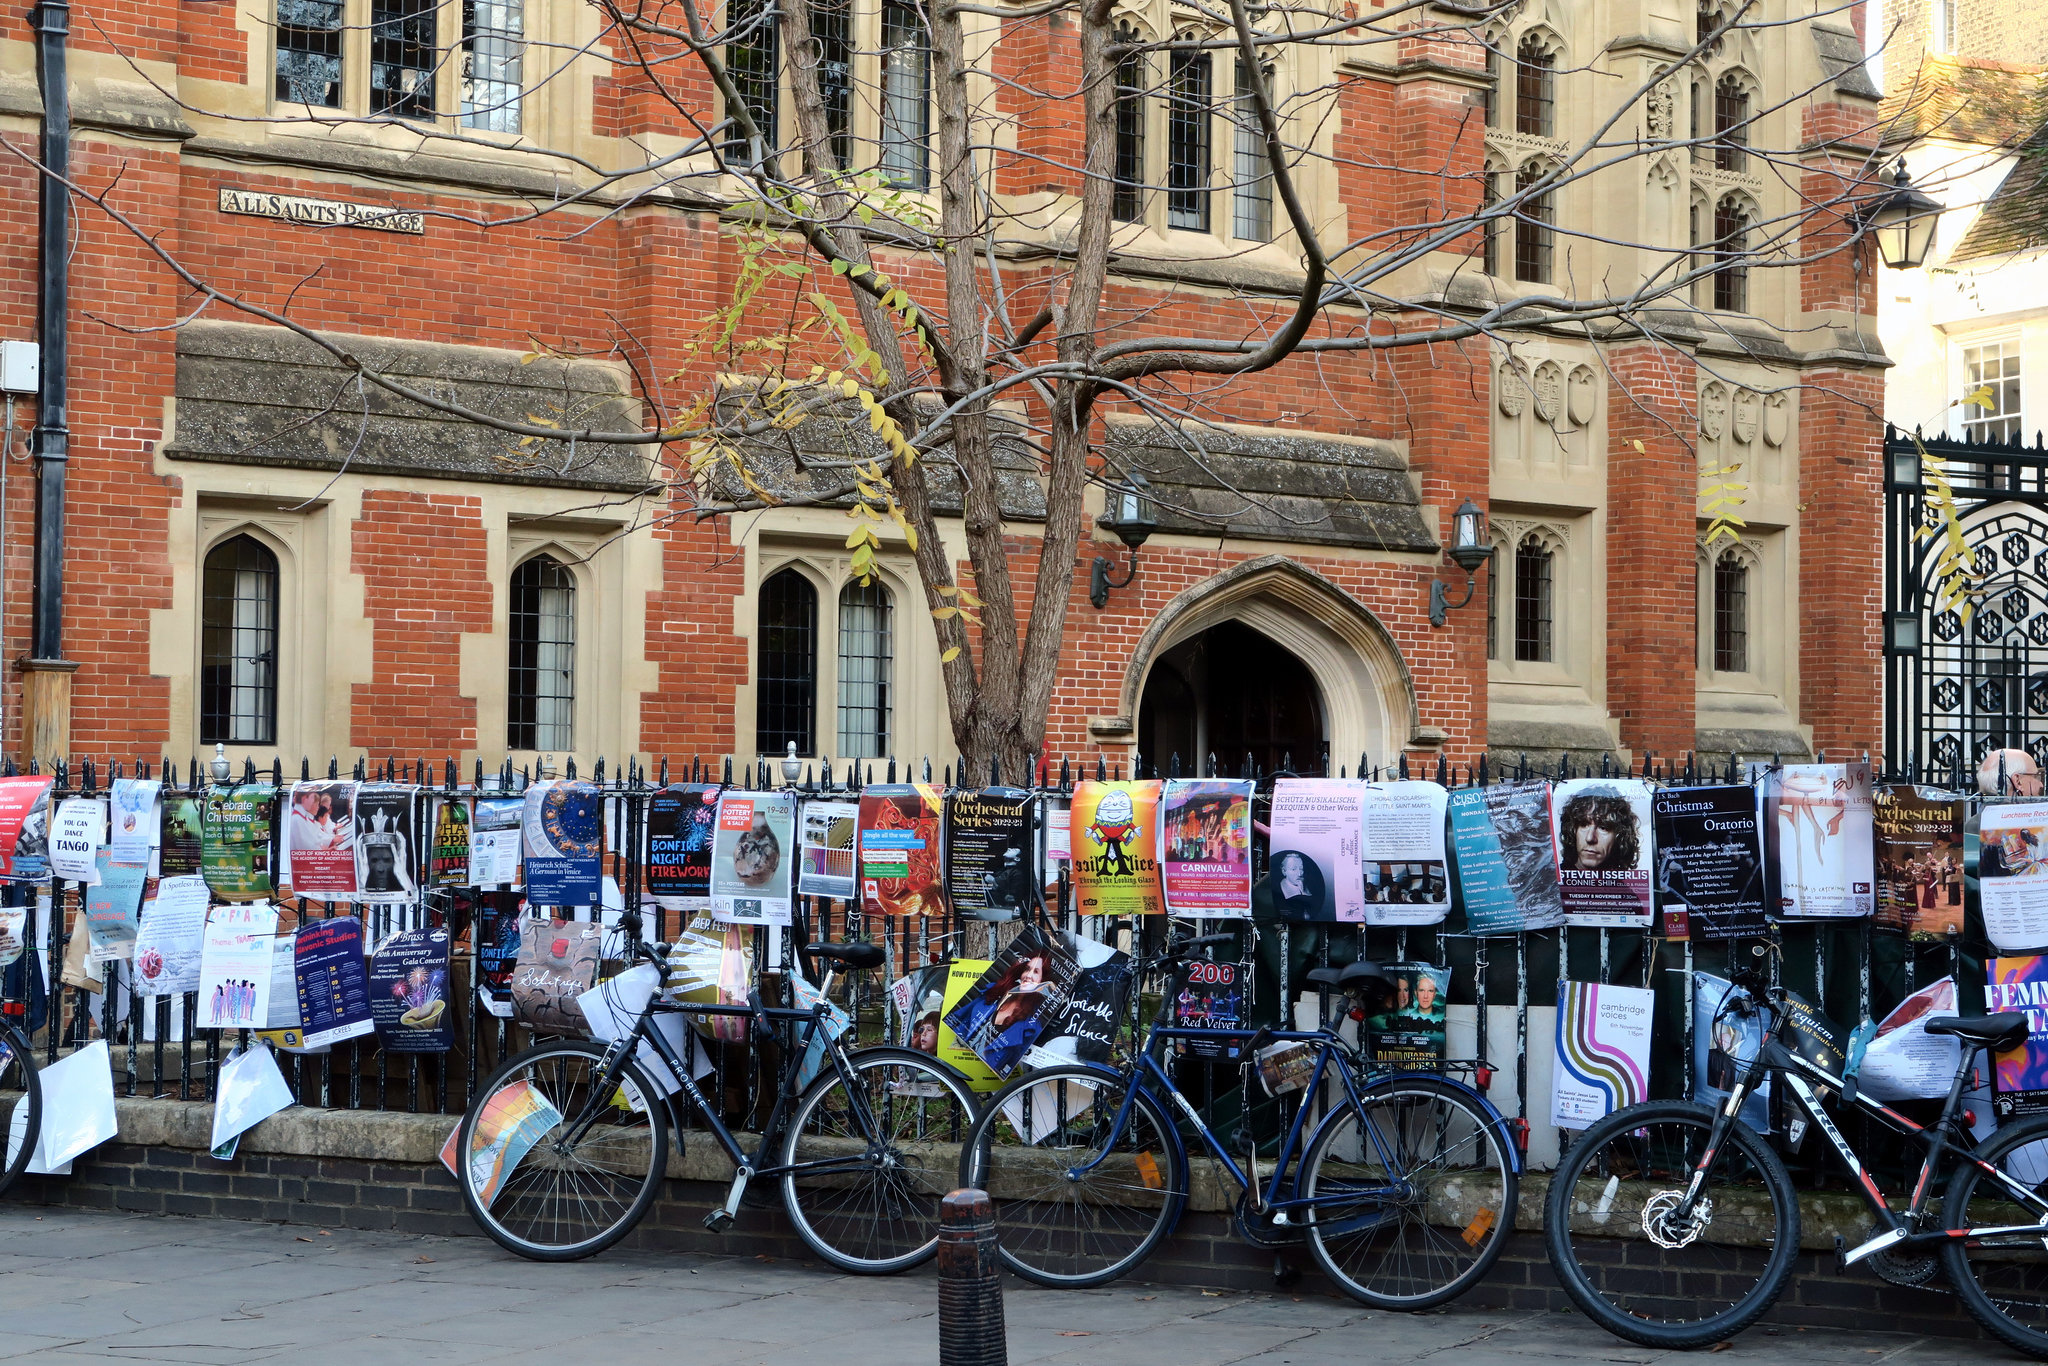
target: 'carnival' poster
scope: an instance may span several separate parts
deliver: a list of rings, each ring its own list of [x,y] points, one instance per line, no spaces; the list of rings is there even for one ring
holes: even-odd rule
[[[449,1051],[454,1043],[449,994],[450,939],[445,930],[424,929],[401,932],[388,938],[372,958],[368,975],[369,999],[375,1028],[384,1049],[396,1053],[436,1053]]]
[[[1422,779],[1365,784],[1362,803],[1362,842],[1366,923],[1391,926],[1436,924],[1446,918],[1451,902],[1445,834],[1448,794],[1440,784]]]
[[[1987,935],[1995,947],[2008,952],[2048,947],[2048,802],[1987,804],[1981,818],[1979,866],[1981,900]]]
[[[1168,913],[1196,917],[1248,917],[1252,892],[1250,806],[1254,785],[1247,780],[1168,780],[1161,797],[1160,839],[1163,889]]]
[[[1635,928],[1649,924],[1652,910],[1653,821],[1651,792],[1647,783],[1636,779],[1586,778],[1559,782],[1552,795],[1559,863],[1560,895],[1568,925]]]
[[[713,848],[711,890],[715,917],[728,924],[791,924],[791,889],[795,847],[795,797],[787,793],[729,791],[720,796]]]
[[[2048,955],[1995,958],[1987,967],[1986,1013],[2023,1011],[2029,1019],[2028,1037],[2017,1047],[1994,1055],[1994,1110],[2001,1123],[2015,1116],[2048,1111]]]
[[[928,783],[873,787],[863,792],[859,802],[858,835],[862,911],[872,915],[927,915],[944,913],[940,855],[943,789]]]
[[[201,798],[196,794],[181,794],[174,790],[164,793],[159,803],[160,827],[157,871],[164,876],[179,876],[203,872],[203,811]]]
[[[470,854],[468,798],[439,798],[435,803],[435,832],[432,850],[431,876],[433,885],[443,887],[460,887],[468,885]]]
[[[47,844],[50,794],[55,779],[48,776],[0,778],[0,876],[15,880],[40,880],[49,876]]]
[[[469,885],[484,888],[515,887],[519,884],[521,831],[524,808],[523,799],[478,797],[473,810],[470,837]]]
[[[246,784],[209,790],[202,798],[202,874],[214,900],[232,902],[262,899],[273,895],[272,863],[273,841],[272,811],[277,789],[268,784]]]
[[[599,903],[603,846],[602,798],[594,783],[564,779],[535,783],[525,791],[522,824],[526,887],[529,903],[536,906],[580,907]]]
[[[855,893],[856,878],[854,837],[858,811],[855,802],[814,800],[804,803],[799,815],[801,859],[798,876],[798,894],[849,901]]]
[[[357,784],[349,781],[298,782],[291,791],[286,837],[293,894],[297,897],[329,901],[353,901],[357,889],[354,843],[354,804]]]
[[[1016,920],[1035,903],[1033,844],[1033,829],[1036,797],[1022,789],[992,788],[978,791],[955,790],[947,795],[944,843],[945,891],[953,907],[962,915],[975,920],[997,922]]]
[[[1164,914],[1156,825],[1162,785],[1158,780],[1107,782],[1085,781],[1077,786],[1072,801],[1070,819],[1074,900],[1080,914]]]
[[[373,1032],[373,1024],[361,921],[352,915],[307,921],[298,930],[294,952],[294,974],[304,1046],[314,1049]]]
[[[1361,867],[1364,784],[1344,779],[1276,779],[1272,800],[1270,845],[1265,890],[1277,915],[1286,920],[1365,922],[1364,874]]]
[[[1556,927],[1564,921],[1551,819],[1549,783],[1537,780],[1455,790],[1448,797],[1451,836],[1469,932],[1483,936]]]
[[[277,929],[277,912],[267,902],[215,907],[208,916],[202,949],[197,1028],[256,1029],[265,1025],[272,974],[272,941]]]
[[[671,785],[650,795],[648,807],[647,891],[670,910],[709,909],[712,843],[720,788],[716,785]]]
[[[1756,790],[1744,784],[1663,789],[1652,796],[1656,846],[1657,897],[1668,918],[1683,917],[1693,938],[1716,940],[1762,935],[1767,927]]]
[[[1560,980],[1558,987],[1551,1121],[1557,1128],[1583,1129],[1616,1110],[1646,1099],[1655,993],[1649,989]]]
[[[1876,860],[1878,877],[1877,926],[1906,933],[1914,939],[1937,939],[1962,930],[1964,893],[1963,846],[1964,803],[1961,798],[1934,789],[1896,783],[1878,789],[1875,795]]]
[[[1771,776],[1764,785],[1767,847],[1778,877],[1777,913],[1784,918],[1833,918],[1871,915],[1875,910],[1874,805],[1870,764],[1860,763],[1787,765]]]
[[[1382,972],[1393,983],[1394,995],[1385,1012],[1366,1021],[1374,1061],[1395,1070],[1432,1068],[1447,1057],[1449,966],[1417,962],[1383,964]]]

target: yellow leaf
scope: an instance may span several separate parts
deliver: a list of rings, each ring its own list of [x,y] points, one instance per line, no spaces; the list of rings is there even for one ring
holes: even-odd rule
[[[961,653],[961,647],[956,646],[949,648],[942,653],[940,658],[942,664],[949,663]]]
[[[960,615],[959,608],[951,606],[945,606],[931,609],[931,614],[935,619],[944,620]]]
[[[1959,402],[1964,405],[1974,406],[1987,411],[1992,410],[1996,405],[1991,385],[1983,385],[1963,397]]]
[[[1633,449],[1638,453],[1645,453],[1645,448],[1644,443],[1638,439],[1631,442]]]
[[[956,587],[949,585],[935,585],[934,590],[938,595],[946,597],[954,597],[959,591]]]
[[[848,398],[855,398],[860,392],[860,386],[855,380],[847,379],[839,387],[844,396]]]
[[[918,540],[915,528],[905,524],[903,530],[909,550],[914,554],[917,549]]]

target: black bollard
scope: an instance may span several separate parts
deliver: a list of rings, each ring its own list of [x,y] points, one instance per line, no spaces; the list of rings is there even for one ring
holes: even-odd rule
[[[990,1198],[984,1190],[959,1189],[944,1198],[938,1245],[940,1366],[1007,1366],[1006,1337],[1001,1288],[1001,1268]]]

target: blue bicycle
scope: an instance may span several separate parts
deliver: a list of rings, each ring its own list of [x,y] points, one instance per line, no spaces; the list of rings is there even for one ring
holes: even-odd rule
[[[1233,1034],[1173,1028],[1168,991],[1142,1047],[1122,1069],[1077,1062],[1026,1073],[993,1094],[962,1146],[961,1181],[991,1192],[1001,1255],[1014,1272],[1038,1284],[1061,1287],[1099,1286],[1132,1271],[1170,1234],[1188,1204],[1194,1165],[1175,1112],[1213,1157],[1215,1174],[1235,1185],[1237,1231],[1264,1248],[1305,1242],[1324,1271],[1351,1296],[1376,1307],[1414,1311],[1445,1303],[1478,1282],[1497,1258],[1514,1223],[1521,1159],[1508,1122],[1475,1089],[1435,1073],[1385,1073],[1333,1031],[1246,1030]],[[1298,1091],[1300,1099],[1268,1171],[1262,1172],[1256,1139],[1233,1153],[1177,1085],[1164,1060],[1169,1041],[1242,1037],[1247,1109],[1255,1072],[1273,1095]],[[1310,981],[1344,992],[1366,1011],[1390,985],[1374,964],[1312,970]],[[1213,935],[1182,942],[1145,966],[1171,970],[1235,936]]]

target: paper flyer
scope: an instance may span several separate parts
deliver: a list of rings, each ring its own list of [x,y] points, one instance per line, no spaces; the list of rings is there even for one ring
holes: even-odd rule
[[[388,784],[363,784],[356,791],[354,814],[357,899],[366,902],[402,902],[410,899],[416,890],[419,849],[415,819],[419,788]]]
[[[48,848],[48,826],[53,778],[48,776],[0,778],[0,876],[15,880],[39,881],[49,875]]]
[[[950,965],[944,962],[925,966],[891,983],[889,1000],[896,1027],[892,1042],[936,1057]]]
[[[1722,1010],[1733,987],[1728,979],[1698,971],[1693,974],[1692,1004],[1694,1024],[1693,1101],[1719,1108],[1756,1056],[1762,1040],[1762,1022],[1758,1013],[1745,1017]],[[1760,1134],[1770,1130],[1769,1099],[1771,1080],[1768,1073],[1744,1102],[1739,1118]]]
[[[521,832],[524,804],[520,798],[480,798],[476,800],[472,822],[468,882],[471,886],[489,888],[519,885]]]
[[[754,972],[752,936],[738,926],[720,925],[710,914],[695,917],[670,947],[669,994],[677,1001],[708,1005],[747,1005]],[[698,1017],[697,1029],[722,1042],[742,1042],[748,1037],[749,1026],[744,1019],[728,1016]]]
[[[274,894],[272,875],[273,828],[271,819],[277,790],[269,784],[245,784],[209,790],[201,799],[202,874],[215,900],[234,902],[264,899]]]
[[[1828,918],[1865,916],[1875,912],[1874,801],[1870,764],[1861,762],[1840,764],[1786,765],[1764,783],[1767,852],[1773,852],[1779,891],[1776,913],[1785,918]]]
[[[1070,820],[1074,901],[1081,915],[1152,915],[1165,913],[1156,824],[1162,784],[1158,779],[1110,782],[1082,781],[1072,797]]]
[[[162,794],[158,807],[160,821],[157,872],[164,876],[180,876],[203,872],[203,819],[202,800],[199,795],[172,791]]]
[[[478,1115],[467,1156],[472,1192],[488,1208],[506,1177],[542,1138],[563,1122],[563,1116],[530,1082],[522,1080],[508,1085],[489,1097]],[[452,1156],[461,1129],[459,1123],[443,1151],[443,1161],[455,1172]]]
[[[1979,883],[1986,933],[1994,946],[2006,952],[2048,947],[2048,802],[1988,804],[1983,810],[1980,824]]]
[[[1877,927],[1906,933],[1915,940],[1933,940],[1962,932],[1965,881],[1963,856],[1965,807],[1960,797],[1933,789],[1893,783],[1875,792],[1876,863],[1878,876]]]
[[[297,1103],[268,1045],[258,1042],[248,1048],[238,1048],[222,1063],[217,1088],[210,1147],[217,1151],[262,1121]]]
[[[1986,1013],[2021,1011],[2029,1017],[2029,1034],[2018,1047],[1994,1055],[1994,1109],[2000,1123],[2015,1117],[2048,1111],[2048,955],[1998,957],[1987,965]]]
[[[285,834],[294,896],[327,901],[353,901],[357,891],[354,807],[357,785],[349,781],[300,782],[291,789]]]
[[[1636,928],[1651,922],[1654,821],[1650,786],[1640,779],[1586,778],[1558,782],[1552,794],[1561,899],[1567,925]]]
[[[1385,1012],[1366,1021],[1373,1059],[1379,1064],[1396,1069],[1431,1069],[1442,1063],[1447,1054],[1450,966],[1419,962],[1383,963],[1382,972],[1394,985],[1394,994]]]
[[[271,942],[277,930],[277,911],[265,902],[217,906],[208,915],[202,947],[197,1028],[248,1029],[261,1028],[265,1020],[272,973]]]
[[[511,983],[521,944],[520,897],[514,892],[482,891],[477,896],[473,934],[477,950],[477,987],[479,1000],[489,1014],[499,1018],[511,1018],[513,1014]]]
[[[522,833],[526,886],[530,905],[568,907],[593,906],[599,902],[603,845],[602,797],[594,784],[579,780],[548,780],[531,785],[524,794]]]
[[[1168,780],[1162,793],[1159,832],[1164,903],[1169,914],[1197,917],[1248,917],[1251,912],[1252,875],[1250,806],[1254,785],[1247,780]]]
[[[1197,960],[1184,964],[1175,978],[1174,1028],[1213,1032],[1217,1037],[1176,1040],[1176,1052],[1213,1059],[1238,1059],[1245,1038],[1228,1036],[1245,1028],[1247,985],[1242,965],[1235,962],[1212,962]]]
[[[117,1124],[110,1049],[105,1039],[93,1041],[41,1070],[42,1110],[36,1149],[26,1169],[29,1174],[68,1173],[72,1160],[117,1135]],[[27,1106],[14,1106],[13,1119],[25,1126]],[[8,1147],[18,1140],[10,1133]]]
[[[1652,801],[1656,847],[1657,897],[1668,919],[1675,913],[1685,918],[1693,938],[1716,940],[1763,935],[1767,926],[1757,790],[1744,784],[1665,789],[1654,794]]]
[[[709,909],[711,858],[720,788],[716,785],[678,784],[657,791],[647,800],[647,891],[666,907],[679,910]]]
[[[315,1048],[372,1033],[373,1026],[361,920],[352,915],[306,921],[298,931],[294,954],[294,970],[301,1026],[307,1048]]]
[[[1469,933],[1495,935],[1550,928],[1564,923],[1555,847],[1553,843],[1549,783],[1538,780],[1451,791],[1448,800],[1451,837]]]
[[[727,791],[720,797],[712,860],[712,894],[714,915],[726,923],[790,925],[792,910],[791,887],[795,845],[795,797],[789,793]]]
[[[1647,1098],[1650,1048],[1654,1013],[1654,992],[1648,989],[1570,981],[1559,981],[1551,1117],[1554,1127],[1582,1130],[1615,1111]]]
[[[578,997],[576,1004],[585,1019],[591,1039],[608,1044],[631,1031],[657,988],[659,978],[652,964],[642,963],[610,978]],[[653,1018],[650,1029],[658,1031],[680,1059],[685,1061],[694,1079],[701,1079],[716,1069],[709,1052],[698,1044],[696,1032],[680,1013],[660,1013]],[[634,1056],[661,1094],[672,1095],[682,1084],[651,1041],[643,1035]]]
[[[1858,1087],[1880,1101],[1945,1099],[1962,1061],[1962,1045],[1954,1036],[1927,1034],[1924,1023],[1928,1017],[1956,1014],[1954,979],[1946,977],[1909,995],[1884,1018],[1864,1054],[1858,1074]],[[1993,1012],[2003,1007],[1989,1006]]]
[[[515,1017],[542,1031],[574,1033],[581,1029],[584,1018],[576,1003],[578,997],[596,985],[604,930],[599,922],[581,922],[529,917],[520,925],[521,944],[511,983]]]
[[[1362,785],[1362,846],[1366,924],[1381,926],[1428,925],[1442,922],[1451,906],[1446,839],[1448,793],[1442,785],[1420,779]]]
[[[111,786],[111,823],[110,842],[116,862],[147,866],[160,829],[156,808],[161,785],[158,781],[149,779],[116,779]]]
[[[989,960],[953,959],[947,975],[936,1056],[960,1072],[972,1091],[985,1094],[999,1088],[1004,1078],[991,1070],[978,1054],[955,1034],[952,1028],[944,1022],[976,988],[991,965]]]
[[[1274,782],[1266,889],[1276,914],[1289,921],[1332,921],[1362,923],[1366,920],[1365,885],[1362,863],[1364,784],[1343,779],[1281,779]]]
[[[134,956],[137,989],[145,996],[155,997],[199,991],[200,968],[209,898],[203,878],[195,875],[159,879],[155,895],[142,908]]]
[[[273,941],[272,980],[268,1009],[263,1028],[257,1031],[256,1038],[277,1050],[297,1054],[325,1053],[331,1050],[327,1045],[311,1046],[306,1043],[299,998],[297,972],[297,931],[281,935]]]
[[[131,960],[136,942],[147,874],[142,867],[111,863],[110,851],[102,851],[97,859],[99,882],[82,889],[83,915],[90,938],[91,961],[98,963]]]
[[[1034,842],[1036,796],[1020,789],[997,787],[977,791],[955,790],[946,797],[943,861],[946,897],[961,916],[980,921],[1003,922],[1019,919],[1036,905]]]
[[[101,802],[95,798],[73,797],[61,802],[52,821],[49,858],[52,875],[58,879],[90,884],[99,878],[96,855],[104,845],[106,818]]]
[[[944,1015],[944,1027],[994,1074],[1006,1077],[1031,1053],[1068,1061],[1106,1062],[1137,966],[1132,958],[1094,941],[1032,925],[1021,931]]]
[[[847,901],[854,896],[856,885],[856,853],[854,839],[858,810],[856,802],[815,800],[804,802],[799,817],[801,825],[798,894]]]
[[[908,916],[940,914],[945,910],[941,877],[941,833],[944,793],[937,785],[926,783],[869,787],[860,795],[857,836],[862,910],[869,915]]]
[[[375,1028],[384,1050],[395,1053],[438,1053],[450,1051],[455,1040],[449,993],[450,941],[445,929],[422,929],[395,933],[378,948],[369,966],[368,995]]]
[[[441,797],[434,802],[435,824],[430,869],[432,885],[440,887],[461,887],[469,885],[470,849],[468,799]]]

